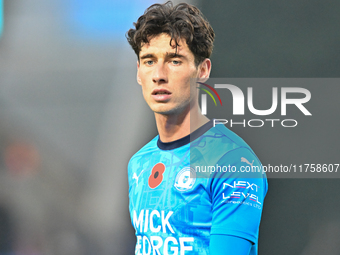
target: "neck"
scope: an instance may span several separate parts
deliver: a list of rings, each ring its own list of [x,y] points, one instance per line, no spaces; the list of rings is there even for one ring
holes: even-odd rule
[[[186,136],[200,127],[209,121],[209,119],[200,113],[199,107],[194,107],[194,109],[189,109],[183,112],[179,115],[166,115],[155,113],[156,123],[161,142],[171,142],[177,140]]]

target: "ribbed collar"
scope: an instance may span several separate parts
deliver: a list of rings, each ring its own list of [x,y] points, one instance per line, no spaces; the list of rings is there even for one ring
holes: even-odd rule
[[[213,127],[213,120],[211,120],[205,124],[194,131],[190,134],[184,137],[174,141],[165,143],[160,140],[160,138],[158,138],[157,145],[161,150],[172,150],[178,148],[187,144],[191,142],[189,141],[193,141],[202,135],[212,127]]]

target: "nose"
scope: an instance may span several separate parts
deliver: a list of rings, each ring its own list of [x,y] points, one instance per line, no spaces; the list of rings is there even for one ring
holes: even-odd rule
[[[166,68],[164,63],[162,63],[159,61],[155,66],[153,72],[153,77],[152,75],[153,82],[158,83],[162,83],[167,82],[167,73]]]

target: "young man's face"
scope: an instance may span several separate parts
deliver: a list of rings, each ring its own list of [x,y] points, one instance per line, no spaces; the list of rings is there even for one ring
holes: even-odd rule
[[[139,56],[137,79],[138,83],[142,86],[143,95],[150,108],[156,113],[168,115],[178,115],[190,109],[190,103],[197,98],[190,90],[195,91],[195,84],[190,85],[190,79],[200,77],[205,75],[209,76],[210,68],[210,62],[208,59],[196,68],[194,56],[188,47],[184,39],[180,40],[177,49],[177,54],[174,39],[171,46],[170,43],[171,37],[166,34],[160,34],[149,40],[149,43],[142,46]],[[206,61],[208,61],[208,68]]]

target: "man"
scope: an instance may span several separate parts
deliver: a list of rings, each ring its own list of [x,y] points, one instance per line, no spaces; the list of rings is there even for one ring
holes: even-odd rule
[[[237,169],[248,166],[260,166],[260,162],[254,153],[242,139],[222,125],[213,126],[213,122],[206,118],[199,109],[197,84],[189,81],[194,79],[205,80],[209,78],[211,67],[210,57],[213,47],[214,31],[197,8],[188,4],[173,5],[170,1],[164,4],[155,4],[148,8],[135,24],[135,29],[130,29],[127,34],[127,39],[137,55],[137,81],[142,87],[144,98],[154,113],[159,134],[132,157],[128,167],[130,214],[137,238],[135,254],[207,254],[216,255],[227,254],[240,255],[257,254],[258,232],[263,202],[267,189],[266,179],[261,175],[253,175],[248,178],[236,172],[215,171],[207,172],[203,170],[203,166],[216,166],[216,171],[225,165]],[[202,165],[202,178],[194,178]]]

